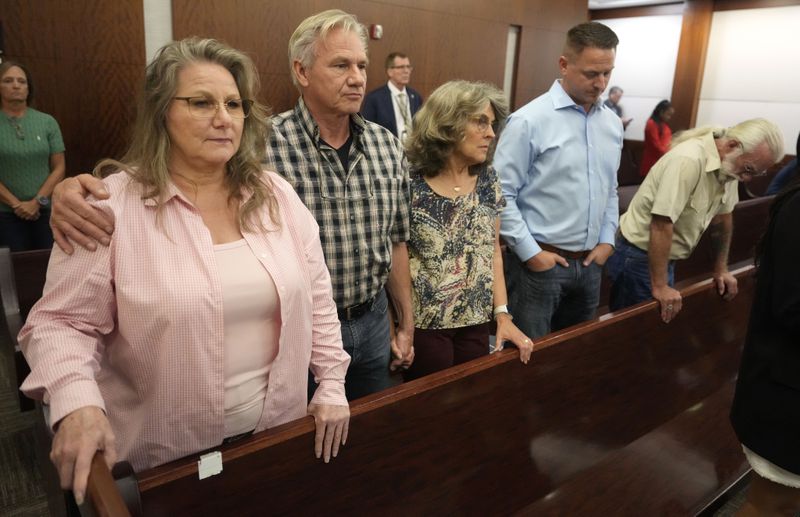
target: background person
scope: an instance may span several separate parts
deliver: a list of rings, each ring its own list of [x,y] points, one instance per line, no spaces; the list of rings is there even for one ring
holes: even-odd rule
[[[96,170],[107,165],[123,171],[103,180],[109,200],[91,202],[117,224],[111,244],[92,253],[79,248],[71,258],[54,248],[42,299],[33,308],[19,339],[32,371],[21,388],[29,396],[47,401],[55,434],[51,454],[64,488],[72,487],[80,504],[83,496],[94,450],[103,450],[109,465],[118,457],[129,460],[137,472],[312,413],[318,425],[314,452],[328,461],[347,438],[349,413],[343,385],[349,358],[344,352],[315,221],[288,184],[277,175],[261,169],[268,126],[266,108],[255,102],[258,76],[249,57],[214,40],[189,39],[165,45],[148,67],[132,142],[123,162],[104,161]],[[309,366],[322,382],[307,410],[307,373]]]
[[[55,185],[64,178],[65,172],[64,144],[58,124],[53,117],[30,107],[34,91],[32,79],[26,68],[12,61],[5,61],[0,66],[0,98],[3,116],[0,122],[0,246],[7,246],[13,251],[20,251],[51,248],[53,243],[52,235],[49,228],[50,196]]]
[[[785,515],[794,517],[800,513],[800,385],[800,350],[797,337],[800,333],[800,272],[796,261],[800,253],[800,180],[796,179],[773,201],[767,229],[757,250],[757,264],[756,289],[731,414],[732,425],[741,442],[747,458],[756,475],[752,475],[745,502],[737,516]],[[795,151],[800,155],[800,138]]]
[[[622,88],[618,86],[612,86],[609,90],[608,97],[604,103],[604,105],[614,111],[621,120],[623,124],[623,128],[626,129],[629,124],[632,120],[632,118],[624,117],[624,111],[622,107],[619,103],[624,92]]]
[[[640,176],[645,177],[651,168],[669,149],[672,137],[672,132],[668,123],[674,113],[674,109],[669,100],[662,100],[657,104],[645,126],[644,145],[640,168]]]
[[[491,163],[496,132],[509,113],[503,92],[488,84],[452,81],[437,88],[420,111],[406,145],[412,171],[411,232],[409,247],[415,327],[415,360],[403,376],[407,381],[489,354],[489,323],[493,314],[497,322],[497,343],[501,349],[504,340],[510,340],[519,347],[521,360],[527,364],[533,344],[513,323],[508,310],[499,233],[499,213],[505,205],[498,179]]]
[[[383,126],[403,140],[413,127],[413,118],[423,103],[423,99],[419,92],[408,86],[413,68],[407,55],[399,52],[393,52],[388,55],[385,63],[388,80],[387,84],[368,93],[365,98],[361,109],[361,113],[365,119]]]

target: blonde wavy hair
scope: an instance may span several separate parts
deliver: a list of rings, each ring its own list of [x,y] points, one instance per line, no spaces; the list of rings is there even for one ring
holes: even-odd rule
[[[474,175],[491,163],[497,142],[509,112],[508,103],[502,91],[490,84],[482,82],[470,82],[462,80],[454,80],[446,83],[437,88],[425,102],[414,118],[413,127],[405,143],[406,153],[413,172],[430,177],[435,176],[443,170],[449,157],[455,148],[464,138],[469,120],[482,112],[487,102],[491,105],[495,115],[497,127],[495,138],[492,142],[485,163],[470,166],[470,173]]]
[[[266,204],[271,221],[280,226],[280,219],[271,181],[261,173],[266,154],[266,141],[271,128],[269,107],[258,102],[259,78],[252,60],[245,54],[216,40],[193,37],[179,41],[174,41],[161,48],[146,69],[143,93],[140,97],[130,146],[120,161],[108,159],[102,161],[95,167],[94,174],[102,177],[108,173],[123,170],[144,187],[143,199],[154,199],[160,212],[166,187],[170,183],[169,162],[172,149],[166,126],[166,116],[178,86],[178,76],[181,70],[194,63],[211,63],[220,65],[230,72],[236,82],[241,98],[254,100],[249,115],[245,118],[240,146],[226,165],[225,181],[231,199],[240,202],[238,221],[243,230],[264,229],[255,212]],[[248,200],[242,203],[246,191],[251,194]]]

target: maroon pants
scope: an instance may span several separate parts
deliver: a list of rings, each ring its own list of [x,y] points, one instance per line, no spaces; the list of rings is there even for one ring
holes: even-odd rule
[[[404,380],[409,381],[488,354],[489,350],[489,322],[472,326],[450,329],[415,329],[414,340],[415,359],[410,368],[404,372]]]

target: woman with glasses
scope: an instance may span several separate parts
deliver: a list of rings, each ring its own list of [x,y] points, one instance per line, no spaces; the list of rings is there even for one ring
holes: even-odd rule
[[[731,414],[731,422],[753,471],[745,503],[737,515],[746,516],[783,515],[795,517],[800,513],[800,397],[800,277],[797,261],[800,251],[800,169],[796,169],[796,177],[775,199],[771,207],[766,231],[757,249],[758,274],[754,299]],[[797,139],[796,155],[800,155],[800,138]]]
[[[33,97],[33,86],[30,74],[25,67],[12,61],[0,63],[0,98],[3,114],[0,123],[0,246],[7,246],[13,251],[52,248],[53,241],[49,226],[49,200],[54,187],[65,175],[64,143],[58,124],[53,117],[29,107]]]
[[[499,236],[499,213],[505,205],[497,175],[491,165],[497,134],[509,112],[503,93],[489,84],[452,80],[436,89],[415,117],[413,129],[405,145],[412,171],[412,211],[409,250],[415,325],[415,360],[404,376],[407,381],[489,354],[490,321],[494,317],[497,323],[496,340],[498,350],[507,339],[519,348],[521,362],[528,363],[533,344],[513,323],[506,307],[507,300]]]
[[[350,417],[343,384],[350,357],[343,351],[339,323],[315,220],[285,180],[261,169],[269,127],[267,108],[256,101],[258,75],[249,57],[214,40],[193,38],[165,45],[148,66],[130,148],[121,162],[104,160],[95,171],[121,171],[103,180],[110,197],[90,201],[116,221],[111,243],[92,252],[78,248],[72,257],[54,248],[43,298],[33,309],[18,339],[32,370],[21,390],[50,404],[50,423],[56,431],[51,452],[64,488],[73,488],[79,502],[83,497],[89,463],[96,449],[102,450],[109,465],[117,458],[128,460],[137,472],[313,413],[317,424],[315,453],[328,461],[345,441]],[[307,407],[308,368],[320,383]]]

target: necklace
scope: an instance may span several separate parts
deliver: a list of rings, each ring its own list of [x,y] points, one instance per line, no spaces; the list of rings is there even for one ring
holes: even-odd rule
[[[461,186],[453,186],[453,190],[458,193],[459,192],[461,191]]]

